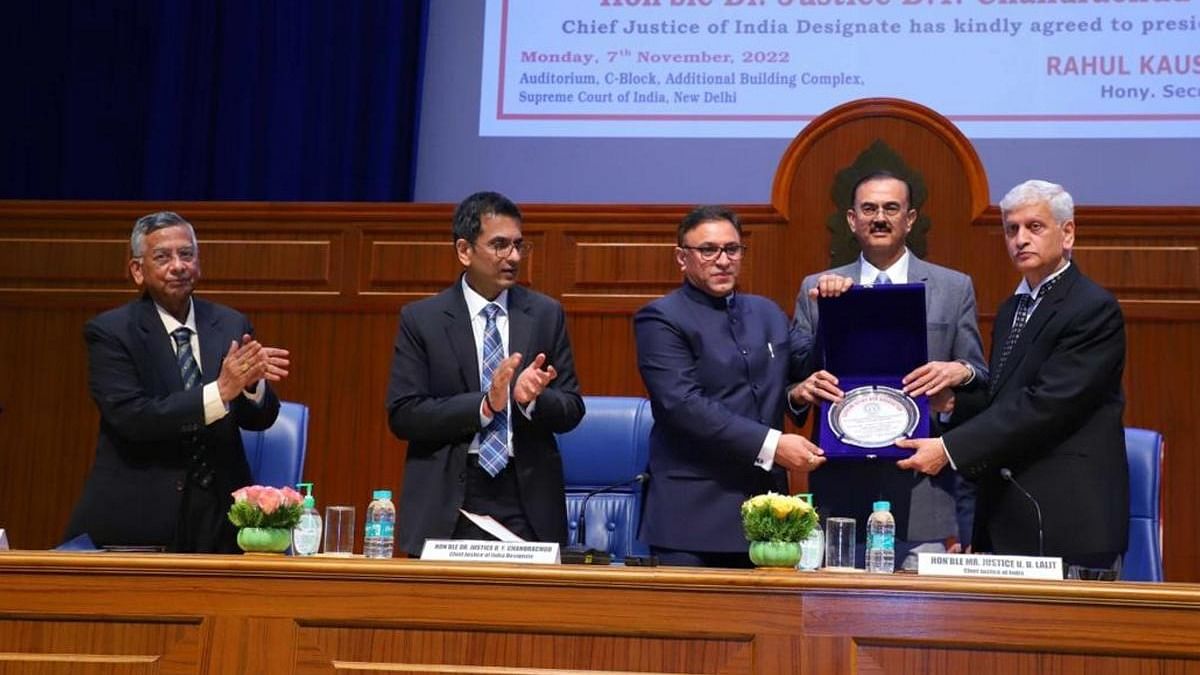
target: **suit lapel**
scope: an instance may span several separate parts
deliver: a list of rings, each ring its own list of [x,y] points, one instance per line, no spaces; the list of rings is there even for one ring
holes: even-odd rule
[[[174,350],[152,299],[146,295],[136,304],[137,322],[144,348],[144,352],[148,355],[150,364],[164,391],[174,392],[183,390],[182,378]]]
[[[924,293],[926,316],[927,321],[932,317],[936,316],[933,294],[934,288],[929,284],[930,267],[923,261],[910,252],[908,275],[907,283],[912,284],[919,283],[924,285],[925,292]]]
[[[518,369],[531,362],[537,356],[528,352],[531,345],[533,320],[530,314],[530,310],[524,290],[518,286],[513,286],[508,293],[508,306],[509,354],[520,352],[523,356],[522,364]]]
[[[995,389],[998,392],[1026,355],[1029,347],[1059,310],[1060,305],[1065,299],[1074,283],[1077,272],[1075,263],[1063,273],[1063,277],[1047,292],[1029,318],[1003,368],[1003,372],[999,373],[1000,380]],[[1017,306],[1017,299],[1014,295],[1003,307],[1003,316],[998,316],[998,326],[1011,326]],[[998,358],[999,352],[994,342],[993,349],[993,358]],[[1004,338],[1007,338],[1008,331],[1004,331]],[[1002,349],[1003,340],[999,344]]]
[[[200,346],[202,375],[202,383],[209,383],[215,381],[219,375],[228,346],[224,338],[229,332],[222,329],[221,322],[212,309],[211,305],[193,299],[193,308]],[[236,338],[240,341],[240,335]]]
[[[481,391],[478,356],[470,316],[463,293],[460,279],[447,294],[443,307],[443,315],[445,319],[444,330],[448,341],[456,356],[456,362],[460,371],[460,376],[465,386],[465,391]]]

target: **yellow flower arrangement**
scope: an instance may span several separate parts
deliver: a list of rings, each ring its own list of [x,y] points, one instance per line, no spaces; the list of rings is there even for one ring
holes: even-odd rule
[[[818,521],[818,514],[812,505],[805,499],[799,496],[790,496],[769,492],[748,498],[741,506],[741,515],[746,539],[751,542],[760,541],[783,542],[800,542],[810,534]]]

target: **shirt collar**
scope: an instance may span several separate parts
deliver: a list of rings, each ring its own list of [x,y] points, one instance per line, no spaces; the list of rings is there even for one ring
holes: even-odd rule
[[[489,304],[497,304],[501,309],[501,314],[507,314],[507,299],[508,289],[502,290],[494,300],[489,301],[468,285],[464,274],[460,281],[469,313],[472,318],[479,316],[483,309]]]
[[[685,279],[684,284],[685,293],[696,300],[707,304],[715,309],[728,310],[735,296],[735,291],[725,296],[718,297],[706,293]]]
[[[184,326],[190,329],[193,334],[197,334],[194,309],[194,304],[189,297],[189,304],[187,316],[185,322],[181,323],[172,315],[156,302],[155,307],[166,332],[170,334],[180,326]]]
[[[1025,294],[1029,294],[1037,298],[1041,288],[1067,271],[1072,262],[1068,259],[1062,267],[1045,278],[1035,287],[1031,289],[1026,279],[1022,278],[1014,293],[1015,295]]]
[[[860,253],[860,277],[856,282],[862,285],[874,283],[875,279],[881,271],[885,272],[892,284],[903,284],[908,283],[908,274],[910,258],[910,251],[905,247],[904,252],[898,260],[885,270],[880,270],[873,265]]]

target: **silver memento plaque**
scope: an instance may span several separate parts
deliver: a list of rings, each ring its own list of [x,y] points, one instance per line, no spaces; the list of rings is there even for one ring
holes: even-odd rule
[[[877,385],[856,388],[847,392],[842,401],[829,406],[827,415],[829,427],[842,443],[867,448],[878,448],[892,445],[898,440],[910,436],[919,422],[920,412],[914,400],[899,389]]]

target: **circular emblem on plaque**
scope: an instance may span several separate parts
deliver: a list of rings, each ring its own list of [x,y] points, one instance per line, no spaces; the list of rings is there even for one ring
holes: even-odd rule
[[[829,427],[842,443],[868,448],[890,447],[897,440],[908,437],[915,429],[919,421],[920,413],[915,401],[901,390],[885,386],[874,385],[856,388],[848,392],[841,402],[830,406],[827,413]]]

